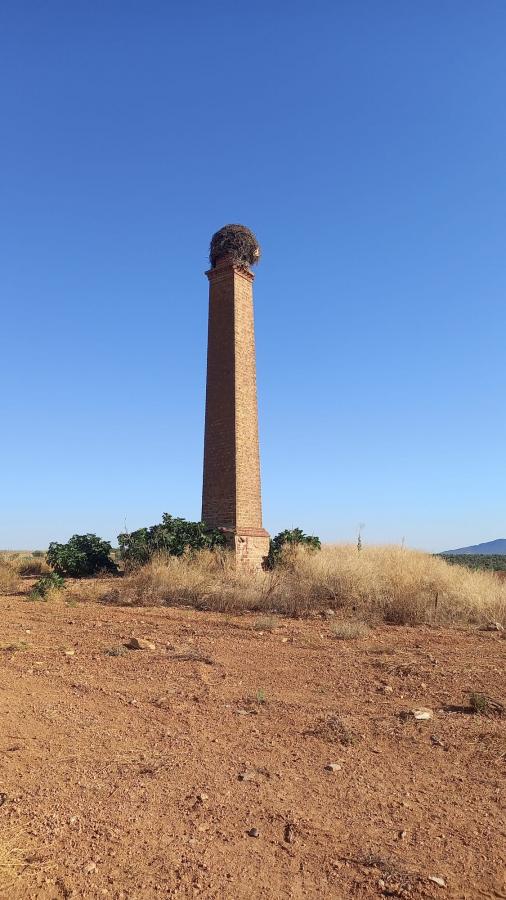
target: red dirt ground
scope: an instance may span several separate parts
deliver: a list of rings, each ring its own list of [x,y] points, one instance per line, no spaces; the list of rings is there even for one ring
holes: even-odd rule
[[[331,636],[334,619],[280,620],[272,633],[256,628],[254,616],[229,617],[186,609],[116,608],[93,604],[28,603],[21,597],[0,598],[0,884],[1,898],[108,898],[112,900],[203,897],[215,900],[403,897],[506,898],[504,816],[500,805],[504,771],[506,719],[442,709],[467,705],[470,691],[482,691],[504,701],[504,641],[499,633],[381,627],[362,640],[338,641]],[[24,859],[12,884],[2,866],[2,850],[15,843]],[[133,635],[153,641],[157,650],[113,652]],[[434,720],[420,723],[401,715],[419,704],[434,709]],[[431,875],[445,880],[444,888],[429,880]],[[324,768],[331,762],[342,767],[332,773]]]

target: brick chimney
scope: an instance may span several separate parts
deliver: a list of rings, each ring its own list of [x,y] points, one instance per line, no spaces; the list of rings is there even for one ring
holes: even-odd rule
[[[253,302],[253,286],[254,276],[249,267],[259,259],[260,251],[255,236],[243,226],[226,226],[214,235],[211,244],[211,269],[206,273],[210,283],[203,491],[202,520],[208,525],[223,529],[239,563],[259,568],[269,549],[269,536],[262,524]]]

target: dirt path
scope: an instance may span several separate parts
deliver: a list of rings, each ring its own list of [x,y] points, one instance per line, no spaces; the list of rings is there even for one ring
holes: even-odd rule
[[[480,690],[504,701],[504,640],[495,633],[381,627],[360,641],[336,641],[332,635],[332,620],[280,621],[273,632],[258,630],[253,616],[233,618],[181,609],[126,609],[87,604],[74,607],[0,598],[0,647],[0,666],[0,885],[1,898],[197,898],[223,900],[296,898],[447,897],[506,897],[504,822],[500,796],[505,766],[506,720],[441,709],[466,704],[470,691]],[[1,859],[13,844],[21,849],[24,863],[11,886]],[[434,720],[422,723],[401,715],[419,704],[434,709]],[[123,644],[132,635],[154,642],[156,650],[124,651]],[[444,887],[428,879],[431,875],[445,880]]]

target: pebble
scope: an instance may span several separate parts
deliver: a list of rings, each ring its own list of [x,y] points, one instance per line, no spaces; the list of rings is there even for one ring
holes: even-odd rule
[[[156,645],[149,641],[141,638],[132,637],[125,645],[131,649],[140,650],[156,650]]]
[[[89,875],[95,872],[97,868],[96,863],[92,861],[91,861],[84,866],[84,873],[88,875]]]
[[[247,833],[249,837],[257,838],[259,837],[260,833],[258,829],[254,827],[253,827],[249,829]]]
[[[326,765],[325,766],[325,771],[334,772],[340,771],[342,767],[341,766],[340,764],[334,763],[330,763]]]
[[[295,827],[293,823],[286,823],[284,831],[284,839],[286,843],[293,843],[295,839]]]
[[[419,721],[427,721],[433,719],[433,713],[432,709],[424,707],[421,707],[410,710],[415,719]]]
[[[429,876],[428,879],[430,881],[441,887],[445,887],[446,885],[445,879],[439,876]]]
[[[197,795],[197,800],[202,803],[208,800],[209,798],[207,793],[202,792]]]

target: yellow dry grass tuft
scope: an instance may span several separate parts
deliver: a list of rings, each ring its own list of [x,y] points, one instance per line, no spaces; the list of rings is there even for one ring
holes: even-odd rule
[[[471,570],[464,566],[450,565],[442,559],[420,551],[408,550],[395,546],[374,546],[363,548],[359,553],[354,545],[327,545],[318,553],[296,552],[289,564],[311,591],[320,598],[327,590],[330,605],[354,607],[357,613],[368,620],[380,619],[393,624],[452,623],[482,624],[494,619],[503,622],[506,615],[506,586],[493,573]]]
[[[51,570],[44,558],[22,555],[24,556],[18,556],[11,561],[10,564],[15,571],[21,576],[40,576],[49,573]]]
[[[225,612],[247,610],[294,615],[303,615],[330,607],[352,610],[356,618],[369,622],[383,621],[394,624],[481,624],[506,621],[506,584],[493,574],[448,564],[444,560],[425,553],[390,546],[366,547],[359,552],[355,545],[328,545],[315,553],[300,547],[286,549],[274,571],[249,572],[236,569],[231,553],[206,551],[182,557],[156,557],[147,566],[117,581],[117,585],[108,591],[98,582],[94,599],[129,605],[185,605]],[[77,584],[74,589],[78,599],[80,588]]]
[[[26,852],[17,845],[17,841],[11,838],[7,839],[0,838],[0,900],[11,900],[18,895],[16,892],[17,883],[22,870],[25,864]]]
[[[17,574],[10,564],[9,564],[2,559],[0,559],[0,594],[11,594],[17,591],[19,584],[19,579]]]
[[[338,640],[350,640],[361,639],[369,636],[371,630],[368,625],[364,622],[357,620],[355,621],[346,621],[337,623],[332,626],[331,632],[333,637]]]

